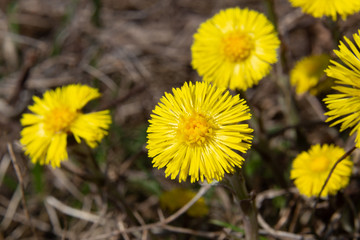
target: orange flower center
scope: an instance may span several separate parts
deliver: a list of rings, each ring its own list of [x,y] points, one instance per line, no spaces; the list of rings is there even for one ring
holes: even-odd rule
[[[199,145],[204,144],[213,133],[213,126],[212,121],[208,119],[204,116],[201,114],[195,113],[188,117],[184,118],[182,122],[179,124],[178,128],[178,132],[182,137],[185,143],[189,145],[193,144],[197,144]]]
[[[230,32],[225,35],[222,40],[222,48],[223,52],[227,59],[228,59],[233,62],[237,62],[242,61],[248,58],[254,48],[254,42],[251,36],[241,31],[237,30],[236,31]]]
[[[63,131],[68,131],[71,124],[76,118],[78,115],[78,113],[73,111],[66,107],[59,107],[52,110],[46,115],[44,123],[45,123],[45,129],[48,131],[55,133]]]
[[[322,172],[328,169],[329,167],[330,161],[327,157],[323,156],[319,156],[312,161],[310,165],[310,169],[314,172]]]

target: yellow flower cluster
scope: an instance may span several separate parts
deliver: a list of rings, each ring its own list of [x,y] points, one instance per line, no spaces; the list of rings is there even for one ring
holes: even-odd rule
[[[181,89],[173,89],[173,94],[166,93],[151,115],[150,125],[148,129],[148,154],[153,160],[154,167],[165,168],[165,174],[173,179],[177,177],[180,182],[186,180],[189,175],[191,182],[205,179],[209,182],[214,180],[221,181],[225,173],[231,173],[235,171],[235,167],[241,167],[244,158],[238,153],[244,153],[250,148],[252,137],[252,130],[243,121],[251,119],[248,107],[238,95],[233,97],[221,87],[233,89],[245,90],[257,84],[271,70],[271,65],[277,61],[277,52],[280,42],[273,26],[263,14],[248,9],[230,8],[218,13],[210,19],[201,24],[197,32],[194,36],[194,42],[191,48],[192,54],[192,65],[204,79],[204,83],[185,83]],[[212,82],[215,86],[208,83]]]

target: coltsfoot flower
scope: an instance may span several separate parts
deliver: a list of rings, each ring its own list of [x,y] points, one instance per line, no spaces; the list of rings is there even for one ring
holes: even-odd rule
[[[322,76],[325,75],[324,71],[327,67],[329,63],[330,58],[326,53],[321,55],[314,55],[306,57],[297,62],[293,69],[291,70],[290,75],[290,81],[293,86],[295,86],[296,92],[298,94],[302,94],[306,92],[310,92],[312,94],[317,93],[316,89],[314,89],[318,84]]]
[[[194,41],[191,48],[192,54],[192,65],[203,79],[214,83],[218,86],[233,89],[246,90],[259,82],[262,78],[268,74],[271,68],[271,64],[277,62],[277,50],[280,44],[277,34],[271,22],[262,14],[252,10],[236,8],[231,8],[221,11],[210,19],[201,24],[197,32],[194,36]]]
[[[178,210],[191,200],[196,194],[196,193],[188,189],[179,188],[175,188],[171,190],[164,192],[160,197],[160,204],[161,208],[168,210],[172,213]],[[207,215],[209,211],[209,209],[205,202],[205,200],[202,196],[197,202],[188,209],[186,213],[190,216],[195,217],[202,217]]]
[[[336,94],[329,94],[324,100],[324,101],[329,111],[324,114],[329,116],[326,121],[334,121],[330,126],[340,124],[340,131],[350,128],[351,130],[350,135],[357,133],[355,141],[356,147],[360,148],[360,136],[359,132],[360,128],[360,54],[359,50],[360,46],[360,29],[358,34],[354,34],[353,36],[355,43],[354,45],[348,38],[344,38],[348,46],[343,42],[340,41],[339,50],[334,51],[339,58],[344,63],[342,64],[331,60],[332,65],[330,65],[326,71],[327,75],[335,79],[335,86],[332,88],[340,92]]]
[[[297,156],[293,162],[292,169],[290,173],[290,178],[294,180],[294,182],[300,193],[308,197],[316,196],[317,197],[329,174],[336,161],[340,159],[345,153],[344,149],[333,145],[329,145],[325,144],[321,146],[318,144],[312,146],[309,150],[301,153]],[[337,165],[330,178],[321,195],[321,197],[327,197],[329,194],[334,195],[341,189],[348,185],[352,169],[353,163],[348,156]]]
[[[344,20],[348,16],[360,11],[360,0],[345,0],[347,1],[339,0],[289,0],[291,4],[295,7],[301,7],[302,11],[313,16],[317,18],[322,18],[320,17],[327,16],[331,17],[335,21],[337,18],[338,13]]]
[[[24,146],[25,154],[29,156],[33,163],[49,164],[53,167],[59,167],[61,162],[68,159],[67,146],[67,136],[71,133],[79,144],[82,138],[92,148],[96,147],[99,141],[107,134],[107,130],[111,122],[111,117],[108,110],[89,113],[82,113],[81,109],[90,101],[101,96],[98,90],[85,85],[75,84],[57,88],[54,90],[45,91],[42,98],[35,96],[33,98],[34,104],[28,108],[32,113],[26,113],[22,115],[21,123],[24,128],[21,132],[21,136],[20,143]]]
[[[214,179],[221,181],[225,173],[233,173],[236,167],[241,167],[244,159],[239,153],[244,153],[251,147],[252,135],[253,130],[246,124],[241,122],[250,119],[249,109],[244,100],[240,99],[239,95],[231,96],[229,92],[224,89],[220,89],[205,82],[197,82],[194,84],[190,83],[186,83],[180,88],[176,88],[172,90],[172,94],[167,93],[160,99],[160,103],[156,106],[151,116],[150,125],[148,129],[148,153],[149,157],[153,158],[153,166],[159,168],[166,168],[165,173],[166,177],[171,176],[172,180],[178,176],[179,182],[185,181],[189,175],[192,183],[199,180],[204,181],[204,177],[209,183]]]

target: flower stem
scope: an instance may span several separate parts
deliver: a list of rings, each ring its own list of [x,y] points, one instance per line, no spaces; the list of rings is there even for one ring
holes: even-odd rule
[[[240,206],[240,210],[243,217],[243,222],[245,234],[245,240],[255,240],[259,239],[258,230],[257,216],[257,212],[254,199],[248,192],[245,184],[245,180],[241,170],[239,168],[234,174],[230,175],[226,175],[226,181],[224,181],[233,192],[234,196],[236,197],[239,202]]]

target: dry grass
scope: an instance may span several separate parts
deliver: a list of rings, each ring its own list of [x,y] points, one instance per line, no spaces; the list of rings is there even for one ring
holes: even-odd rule
[[[0,77],[0,239],[221,239],[242,239],[241,220],[238,207],[229,193],[220,183],[217,187],[201,186],[198,197],[204,194],[210,207],[210,216],[199,219],[182,214],[188,206],[173,215],[160,210],[158,197],[161,192],[180,185],[176,182],[165,179],[162,172],[152,168],[145,149],[147,120],[152,109],[164,92],[181,85],[186,81],[195,81],[200,79],[190,65],[192,36],[200,23],[221,9],[234,6],[246,7],[267,13],[266,1],[254,0],[98,0],[25,0],[13,1],[0,1]],[[336,46],[325,23],[302,14],[298,9],[291,8],[286,0],[274,0],[285,63],[275,65],[273,74],[261,81],[259,85],[247,92],[247,98],[253,113],[263,124],[262,128],[255,130],[261,137],[255,139],[253,150],[248,154],[245,168],[249,188],[254,190],[259,213],[260,233],[267,239],[313,239],[317,235],[326,239],[358,239],[360,230],[359,216],[360,206],[359,151],[353,153],[354,170],[350,185],[342,192],[326,201],[320,201],[312,219],[314,200],[301,198],[288,178],[291,162],[297,153],[316,143],[335,143],[347,149],[352,148],[353,140],[324,124],[324,108],[319,97],[291,95],[299,116],[299,124],[290,127],[288,110],[279,79],[286,79],[289,70],[300,57],[314,53],[331,52]],[[46,90],[69,83],[83,83],[98,87],[104,96],[94,105],[96,109],[111,108],[114,123],[109,135],[96,150],[90,150],[84,146],[70,148],[72,159],[64,163],[60,169],[33,165],[23,154],[18,141],[21,128],[19,119],[31,102],[32,95],[39,95]],[[339,23],[342,34],[348,36],[360,28],[360,14]],[[183,188],[200,189],[197,184],[183,183]],[[96,14],[96,2],[101,2],[100,13]],[[93,161],[84,163],[84,157],[93,156]],[[261,138],[266,139],[267,147],[262,146]]]

